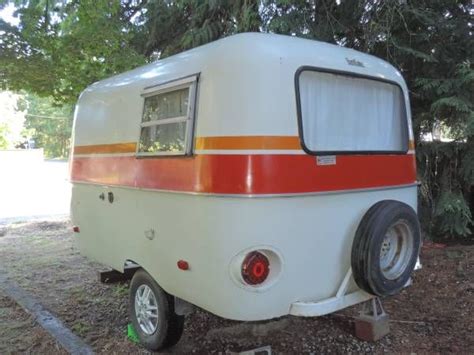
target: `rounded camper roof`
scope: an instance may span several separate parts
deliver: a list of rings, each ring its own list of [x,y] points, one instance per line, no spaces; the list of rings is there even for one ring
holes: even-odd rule
[[[389,63],[376,57],[351,49],[318,41],[282,35],[258,33],[241,33],[221,39],[169,57],[95,83],[88,87],[85,91],[97,91],[117,89],[124,86],[138,86],[142,87],[174,79],[199,72],[205,68],[209,69],[213,67],[219,70],[248,71],[253,71],[252,67],[265,68],[274,68],[275,59],[279,60],[281,69],[285,70],[285,66],[290,70],[306,65],[333,70],[357,73],[396,82],[404,87],[405,85],[401,74]]]
[[[198,77],[198,86],[195,112],[196,122],[195,137],[216,136],[240,136],[255,135],[298,136],[297,111],[297,77],[303,68],[313,68],[331,72],[355,74],[364,77],[371,77],[397,83],[403,90],[409,118],[408,90],[400,73],[388,63],[378,58],[351,49],[316,41],[281,35],[254,33],[245,33],[228,37],[166,58],[93,84],[82,93],[76,106],[75,119],[75,139],[77,145],[129,142],[136,142],[144,106],[144,95],[160,88],[165,83],[170,85],[178,79]]]

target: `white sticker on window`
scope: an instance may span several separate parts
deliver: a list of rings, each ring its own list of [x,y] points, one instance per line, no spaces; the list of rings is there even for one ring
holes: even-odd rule
[[[317,165],[335,165],[336,163],[336,156],[334,155],[330,155],[326,156],[318,156],[316,157]]]

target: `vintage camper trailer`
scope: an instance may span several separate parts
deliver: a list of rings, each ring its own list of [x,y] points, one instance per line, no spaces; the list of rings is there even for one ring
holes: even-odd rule
[[[71,212],[79,247],[84,254],[119,271],[131,264],[138,268],[131,281],[130,316],[143,344],[150,349],[158,349],[177,342],[181,334],[186,306],[192,304],[222,317],[238,320],[261,320],[285,315],[318,316],[379,296],[394,295],[405,286],[415,265],[420,245],[414,148],[407,86],[399,72],[382,60],[353,50],[315,41],[276,35],[248,33],[232,36],[179,54],[93,84],[81,94],[75,112],[71,177],[73,185]]]

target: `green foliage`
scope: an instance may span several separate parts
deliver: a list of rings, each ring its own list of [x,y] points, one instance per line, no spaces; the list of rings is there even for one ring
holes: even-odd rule
[[[9,144],[8,143],[7,137],[8,133],[8,126],[4,123],[0,123],[0,149],[7,149]]]
[[[455,236],[467,236],[471,233],[473,221],[472,213],[469,208],[468,200],[471,192],[471,187],[474,182],[471,175],[474,168],[474,160],[465,161],[466,157],[474,151],[466,142],[452,142],[448,143],[438,142],[426,142],[418,145],[417,163],[419,175],[422,184],[420,188],[420,200],[421,214],[425,230],[432,238],[451,238]],[[466,173],[465,168],[469,169],[470,174]]]
[[[141,34],[147,38],[142,49],[146,56],[158,55],[162,58],[209,42],[235,33],[244,32],[259,31],[262,22],[259,9],[262,1],[254,0],[215,0],[211,1],[193,0],[182,0],[180,1],[149,1],[143,6],[147,14],[142,16],[143,26]]]
[[[46,156],[50,158],[67,157],[69,153],[73,115],[73,109],[72,105],[65,105],[59,106],[55,104],[51,98],[42,98],[28,93],[23,100],[21,109],[27,112],[25,126],[34,140],[37,148],[43,148]]]
[[[113,289],[114,292],[116,296],[121,297],[127,296],[129,292],[129,285],[127,284],[116,284]]]
[[[20,19],[20,25],[16,27],[0,20],[0,32],[2,36],[0,43],[0,65],[3,69],[3,87],[12,90],[25,90],[41,96],[52,96],[57,102],[74,103],[82,90],[91,83],[145,63],[145,57],[137,52],[131,44],[136,29],[130,19],[134,12],[133,1],[105,0],[92,0],[65,2],[61,0],[51,1],[40,0],[32,1],[15,1],[20,8],[17,12]]]
[[[470,233],[469,224],[472,224],[472,215],[468,205],[467,205],[466,201],[461,193],[455,193],[448,191],[441,193],[434,216],[436,217],[436,223],[439,227],[441,233],[449,233],[449,235],[459,235],[464,236]]]
[[[318,1],[312,0],[299,0],[295,1],[283,0],[267,0],[263,2],[267,8],[266,17],[265,30],[272,32],[283,34],[287,34],[334,43],[337,43],[351,47],[356,47],[356,37],[363,36],[363,31],[366,26],[364,17],[367,12],[367,6],[370,1],[342,1],[338,5],[336,1],[326,0]]]

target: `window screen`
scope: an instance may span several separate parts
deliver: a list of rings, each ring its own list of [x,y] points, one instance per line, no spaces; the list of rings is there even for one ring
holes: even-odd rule
[[[303,140],[307,148],[314,153],[335,152],[403,152],[407,150],[408,142],[408,132],[406,114],[403,95],[401,89],[396,85],[380,81],[338,74],[306,70],[300,73],[299,80],[300,108]]]
[[[193,109],[192,104],[194,101],[196,86],[195,78],[192,80],[187,80],[184,84],[182,80],[176,83],[175,87],[169,84],[161,90],[155,90],[150,93],[145,94],[143,114],[141,126],[140,138],[138,148],[138,155],[172,155],[189,154],[191,150],[193,121]]]

